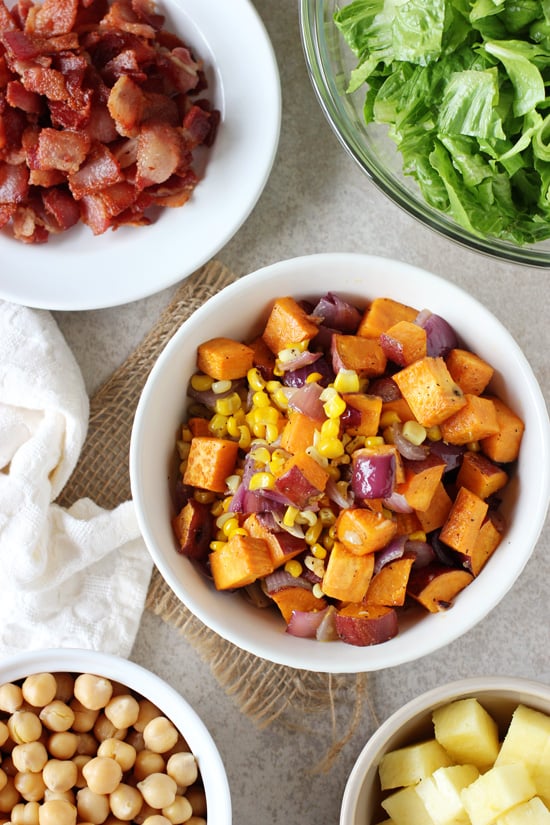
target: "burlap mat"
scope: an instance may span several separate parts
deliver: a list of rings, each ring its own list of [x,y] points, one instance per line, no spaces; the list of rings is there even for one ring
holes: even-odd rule
[[[322,730],[326,749],[326,724],[320,725],[318,714],[328,715],[333,735],[326,754],[315,769],[327,770],[353,733],[368,699],[366,675],[329,675],[297,670],[265,661],[239,649],[204,626],[178,599],[155,568],[153,572],[146,602],[146,609],[174,627],[196,649],[226,693],[232,697],[241,711],[262,728],[278,719],[295,728]],[[104,508],[111,509],[131,497],[128,467],[130,441],[134,412],[146,379],[159,354],[184,320],[210,297],[232,281],[235,276],[219,262],[212,261],[182,283],[169,305],[139,346],[91,399],[88,435],[76,468],[58,501],[64,507],[83,497],[88,497]]]

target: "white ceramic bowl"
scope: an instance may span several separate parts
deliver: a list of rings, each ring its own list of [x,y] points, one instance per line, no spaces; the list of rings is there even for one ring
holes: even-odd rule
[[[339,825],[375,825],[387,816],[379,806],[381,795],[378,773],[379,763],[385,753],[432,735],[434,730],[430,717],[436,708],[459,699],[476,697],[498,723],[501,735],[503,735],[517,705],[521,703],[550,715],[550,686],[525,679],[510,677],[473,677],[449,683],[426,692],[406,704],[388,718],[377,730],[362,749],[349,776],[343,795]]]
[[[208,810],[207,821],[216,825],[231,825],[232,820],[230,791],[224,766],[216,745],[206,726],[197,713],[180,694],[152,672],[128,660],[109,654],[88,650],[64,648],[38,650],[19,654],[3,660],[0,664],[0,684],[15,681],[36,673],[50,672],[91,673],[121,683],[156,705],[175,725],[187,742],[191,752],[195,755],[204,786]]]
[[[233,643],[268,660],[318,672],[365,672],[393,666],[421,657],[454,640],[486,616],[514,584],[534,548],[543,525],[550,494],[550,438],[548,417],[541,392],[531,369],[515,341],[497,319],[468,294],[447,281],[412,266],[387,259],[360,255],[335,253],[307,256],[276,263],[242,278],[206,302],[174,335],[150,373],[136,412],[130,452],[131,485],[141,530],[156,566],[180,600],[209,627]],[[185,416],[187,382],[196,368],[196,347],[209,337],[224,335],[242,340],[255,331],[260,331],[271,301],[278,296],[317,297],[330,290],[362,302],[383,295],[444,315],[471,348],[495,366],[494,390],[524,419],[526,427],[516,478],[508,485],[503,508],[509,524],[503,541],[481,575],[458,596],[451,610],[402,623],[398,636],[382,645],[360,648],[339,642],[327,644],[291,637],[273,612],[251,607],[239,594],[220,593],[178,552],[170,523],[173,509],[168,482],[177,432]]]

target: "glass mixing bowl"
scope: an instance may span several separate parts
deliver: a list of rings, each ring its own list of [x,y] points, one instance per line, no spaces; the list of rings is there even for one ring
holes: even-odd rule
[[[403,174],[401,158],[384,125],[366,124],[363,117],[364,87],[351,94],[346,92],[350,73],[358,62],[333,22],[334,13],[344,4],[331,0],[300,0],[300,29],[305,56],[312,83],[323,111],[340,142],[366,175],[395,203],[424,224],[452,240],[469,248],[507,261],[539,267],[550,267],[550,240],[527,246],[521,246],[496,238],[478,237],[458,224],[454,219],[425,202],[414,179]]]

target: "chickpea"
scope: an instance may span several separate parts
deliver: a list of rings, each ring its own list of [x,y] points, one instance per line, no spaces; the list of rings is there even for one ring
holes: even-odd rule
[[[3,769],[0,768],[0,790],[2,790],[6,785],[8,781],[8,776]]]
[[[170,820],[163,816],[164,815],[155,814],[148,817],[143,821],[143,825],[171,825]]]
[[[162,715],[160,709],[147,699],[141,699],[139,702],[139,711],[138,718],[134,724],[135,730],[142,732],[149,721],[157,717]]]
[[[158,753],[164,753],[172,748],[178,740],[179,735],[177,730],[171,721],[164,716],[160,716],[153,719],[146,725],[143,731],[144,743],[148,749]]]
[[[139,781],[143,780],[148,776],[154,773],[160,773],[164,771],[165,765],[162,755],[148,750],[143,750],[137,753],[134,768],[134,775]]]
[[[50,755],[57,759],[70,759],[75,755],[79,741],[79,736],[71,731],[54,732],[46,741],[46,746]]]
[[[47,729],[55,732],[67,731],[71,728],[74,722],[74,713],[68,704],[56,699],[43,707],[39,714],[39,718]]]
[[[86,786],[77,792],[77,809],[79,818],[86,820],[96,825],[101,825],[107,818],[110,812],[108,796],[95,793]]]
[[[76,699],[74,699],[68,703],[74,714],[74,721],[72,727],[73,731],[78,733],[85,732],[91,732],[99,714],[99,710],[92,710],[84,707],[80,701]]]
[[[14,786],[24,800],[28,802],[34,801],[38,802],[44,797],[45,785],[41,773],[22,772],[18,772],[14,778]]]
[[[106,678],[89,674],[81,674],[75,679],[74,688],[74,695],[82,704],[85,707],[92,710],[100,710],[104,708],[112,697],[113,687],[110,681]]]
[[[0,710],[9,713],[13,713],[21,708],[23,701],[23,695],[20,686],[10,683],[6,683],[0,686]]]
[[[94,725],[93,730],[94,735],[99,742],[112,738],[125,739],[127,732],[126,728],[118,729],[104,714],[100,714],[97,719]]]
[[[177,796],[171,805],[163,807],[162,814],[174,825],[180,825],[190,819],[193,813],[193,810],[191,805],[185,796]]]
[[[43,768],[42,775],[46,787],[53,791],[63,792],[72,788],[77,780],[78,774],[77,766],[70,760],[66,760],[50,759]]]
[[[134,766],[136,759],[136,752],[134,748],[126,742],[116,739],[110,738],[101,742],[97,751],[97,756],[103,756],[110,757],[116,760],[124,773],[128,771]]]
[[[158,809],[165,807],[173,803],[177,792],[177,786],[175,781],[165,773],[153,773],[147,777],[137,785],[146,803],[152,807]]]
[[[121,694],[111,699],[105,708],[105,715],[117,729],[126,729],[132,726],[137,721],[139,713],[139,705],[137,700],[130,694]]]
[[[15,767],[20,771],[40,772],[44,767],[48,760],[48,753],[44,745],[38,741],[34,741],[28,743],[17,745],[12,749],[12,760]]]
[[[29,711],[19,710],[13,713],[9,718],[7,722],[10,737],[15,744],[22,744],[38,740],[42,732],[42,725],[40,719],[35,713]]]
[[[76,825],[77,813],[76,808],[72,805],[64,800],[52,800],[43,803],[39,809],[39,825]]]
[[[198,776],[198,768],[196,760],[193,754],[189,752],[179,752],[169,757],[166,767],[167,774],[173,778],[179,786],[187,788],[197,780]]]
[[[139,814],[143,804],[143,798],[139,790],[127,784],[121,783],[109,796],[110,809],[115,816],[124,821],[129,821]]]
[[[8,727],[4,721],[0,721],[0,747],[4,745],[7,741],[9,737],[9,731]]]
[[[21,688],[24,700],[34,707],[42,707],[53,701],[56,696],[57,688],[57,683],[53,674],[49,673],[39,673],[28,676],[24,681]]]
[[[119,764],[115,759],[107,757],[98,756],[91,759],[82,769],[82,773],[88,784],[88,786],[94,793],[103,794],[108,794],[113,792],[120,782],[122,777],[122,770]]]
[[[86,781],[82,774],[82,770],[85,764],[90,761],[92,757],[86,754],[78,754],[72,759],[77,769],[77,778],[75,782],[75,788],[82,788],[86,786]]]
[[[72,789],[63,792],[57,791],[52,791],[46,787],[44,794],[44,800],[47,801],[55,799],[62,799],[69,802],[74,805],[75,803],[75,795]]]
[[[13,825],[38,825],[39,819],[39,802],[28,802],[26,803],[19,803],[15,805],[11,813],[11,818]]]
[[[207,825],[207,823],[206,819],[200,816],[196,816],[194,815],[188,819],[186,823],[186,825]]]

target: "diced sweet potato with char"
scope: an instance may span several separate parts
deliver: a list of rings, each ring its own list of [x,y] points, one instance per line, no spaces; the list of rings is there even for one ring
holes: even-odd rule
[[[484,397],[468,394],[464,394],[465,403],[463,407],[440,424],[441,432],[443,439],[450,444],[462,445],[478,441],[489,436],[497,434],[499,430],[495,407],[493,401]]]
[[[226,478],[233,473],[237,457],[238,449],[237,442],[221,438],[196,436],[192,440],[183,479],[184,484],[215,492],[226,492]]]
[[[287,421],[281,435],[281,448],[293,454],[304,452],[313,444],[315,433],[318,429],[318,424],[306,415],[297,410],[288,410]]]
[[[396,534],[397,527],[394,520],[386,518],[381,514],[365,508],[348,508],[340,512],[336,522],[336,532],[338,540],[343,543],[350,552],[358,555],[362,555],[375,552],[385,546]]]
[[[257,367],[265,380],[272,378],[276,360],[274,354],[269,348],[261,336],[259,336],[248,344],[254,353],[253,365]]]
[[[471,571],[474,576],[478,575],[490,557],[498,547],[502,539],[502,535],[495,526],[491,518],[487,518],[482,525],[479,531],[473,547],[470,552],[462,556],[465,566]]]
[[[524,422],[500,399],[490,396],[495,408],[498,427],[498,432],[481,440],[481,447],[483,451],[489,458],[498,463],[508,463],[517,459],[525,427]]]
[[[417,510],[416,515],[420,527],[424,532],[428,533],[441,527],[445,522],[448,516],[453,503],[443,483],[441,481],[437,486],[432,497],[428,508],[424,510]]]
[[[473,575],[465,570],[456,569],[441,565],[432,564],[425,567],[411,571],[409,579],[407,593],[430,612],[435,613],[449,608],[455,598],[473,579]]]
[[[379,604],[389,606],[403,606],[405,601],[407,585],[411,569],[414,562],[414,556],[400,558],[387,564],[372,578],[364,599],[365,604]]]
[[[440,532],[440,540],[458,552],[467,555],[473,551],[479,531],[488,511],[488,506],[486,502],[465,487],[460,487],[448,517]]]
[[[250,347],[238,341],[224,337],[216,337],[201,344],[197,351],[197,363],[198,369],[216,380],[233,380],[245,377],[248,371],[253,365],[254,352]]]
[[[322,583],[322,590],[328,596],[346,602],[360,602],[365,595],[373,574],[374,566],[374,554],[369,554],[360,556],[349,551],[343,543],[336,541],[330,553]]]
[[[476,395],[481,395],[487,387],[494,373],[493,367],[477,355],[467,350],[459,348],[455,348],[448,353],[445,360],[450,373],[455,382],[458,384],[464,393]]]
[[[396,536],[407,536],[420,530],[423,529],[419,520],[417,512],[411,511],[413,512],[394,512],[392,516],[393,521],[396,523]]]
[[[213,530],[213,518],[211,514],[209,505],[190,498],[173,520],[172,525],[179,544],[180,552],[187,557],[199,560],[204,560],[208,557]]]
[[[233,589],[246,586],[274,571],[267,543],[263,539],[235,534],[222,548],[210,553],[210,565],[215,587],[219,590]]]
[[[344,335],[335,332],[332,336],[331,346],[332,364],[335,373],[342,369],[353,370],[363,377],[374,377],[382,375],[386,368],[387,359],[378,340],[351,335]]]
[[[353,436],[361,435],[366,437],[376,435],[378,432],[383,403],[381,397],[374,395],[369,395],[362,393],[349,393],[341,395],[348,408],[344,414],[345,428],[346,432]]]
[[[457,485],[466,487],[484,500],[488,498],[506,485],[509,475],[499,466],[495,464],[482,453],[472,452],[465,452],[457,477]]]
[[[276,591],[271,596],[274,602],[275,602],[287,624],[289,623],[294,611],[306,612],[321,611],[328,605],[325,599],[316,597],[311,590],[295,586],[289,586]]]
[[[303,450],[290,457],[285,463],[281,474],[276,481],[276,487],[279,492],[288,497],[297,508],[304,509],[311,501],[312,497],[318,497],[324,492],[329,476],[328,471]]]
[[[291,297],[281,297],[275,301],[265,326],[262,336],[269,349],[276,355],[282,350],[302,342],[311,340],[318,333],[318,324],[313,321],[295,299]]]
[[[357,334],[369,338],[377,338],[395,324],[402,320],[413,322],[418,314],[418,310],[389,298],[380,297],[382,298],[375,298],[365,312],[359,326]]]
[[[415,362],[396,373],[393,377],[418,422],[426,427],[439,425],[466,404],[466,400],[462,391],[453,380],[442,357],[427,356]]]
[[[285,531],[277,532],[270,531],[260,520],[256,514],[251,514],[245,520],[243,526],[252,537],[264,539],[268,547],[273,565],[274,570],[304,551],[306,546],[304,540]]]
[[[191,432],[193,437],[197,436],[208,437],[213,437],[213,433],[209,430],[209,422],[207,419],[196,416],[189,419],[188,424],[187,424]]]
[[[427,355],[427,338],[426,331],[416,323],[403,320],[396,323],[380,335],[380,344],[387,358],[400,366],[404,367]]]
[[[424,511],[428,509],[444,473],[446,464],[437,456],[430,454],[426,459],[414,461],[406,461],[405,466],[405,479],[403,483],[397,485],[397,492],[402,494],[410,506],[417,511]]]
[[[393,412],[398,416],[401,423],[405,423],[407,421],[412,421],[416,420],[414,415],[407,401],[403,398],[398,398],[398,399],[383,402],[382,407],[382,416],[388,412]]]
[[[398,631],[398,619],[395,609],[384,605],[362,604],[349,604],[336,611],[335,619],[336,633],[345,643],[363,647],[371,645],[384,643],[397,635]]]

